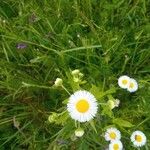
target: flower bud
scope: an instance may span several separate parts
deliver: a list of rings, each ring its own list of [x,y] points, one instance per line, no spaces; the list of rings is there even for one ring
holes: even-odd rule
[[[115,107],[119,107],[120,101],[119,99],[115,99],[114,103],[115,105]]]
[[[63,82],[64,81],[60,78],[57,78],[55,81],[54,85],[57,87],[60,86],[62,86]]]
[[[84,134],[84,130],[81,128],[77,128],[79,129],[75,130],[75,136],[78,137],[82,137]]]
[[[108,100],[107,104],[109,105],[110,109],[114,109],[115,107],[119,107],[120,101],[121,100],[116,99],[114,100]]]
[[[70,73],[74,76],[78,76],[80,72],[80,70],[76,69],[74,70]]]
[[[81,80],[78,78],[74,77],[73,80],[75,82],[79,82]]]
[[[79,77],[82,78],[84,76],[83,73],[79,73]]]
[[[48,117],[48,121],[51,123],[54,123],[58,115],[56,114],[58,113],[53,113]]]
[[[108,102],[107,102],[110,108],[111,109],[115,108],[115,104],[113,100],[108,100]]]

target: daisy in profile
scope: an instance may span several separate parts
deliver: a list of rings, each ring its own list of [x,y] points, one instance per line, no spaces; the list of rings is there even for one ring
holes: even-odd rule
[[[129,85],[130,77],[129,77],[125,75],[124,75],[120,77],[119,76],[118,83],[118,84],[121,88],[126,89],[127,89]]]
[[[109,145],[109,150],[122,150],[123,149],[123,145],[121,141],[117,140],[112,141]]]
[[[144,133],[140,131],[137,131],[133,132],[130,138],[133,143],[134,146],[136,147],[140,147],[145,145],[146,143],[146,137]]]
[[[107,141],[120,140],[121,138],[121,134],[119,130],[115,128],[108,128],[105,133],[105,140]]]
[[[127,89],[129,92],[134,92],[138,90],[138,84],[136,80],[131,78],[130,79]]]
[[[90,120],[94,118],[96,114],[98,109],[97,102],[97,101],[93,95],[87,91],[85,91],[79,90],[81,91],[76,91],[75,93],[70,96],[67,106],[67,109],[72,119],[76,120],[80,122],[85,122]]]

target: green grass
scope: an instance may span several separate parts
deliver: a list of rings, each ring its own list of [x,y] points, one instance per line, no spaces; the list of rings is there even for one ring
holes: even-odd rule
[[[69,136],[75,129],[73,120],[64,125],[48,123],[48,116],[53,112],[60,112],[65,109],[65,105],[61,102],[68,97],[67,93],[61,88],[56,89],[51,87],[58,76],[63,79],[65,87],[72,93],[73,91],[70,85],[70,70],[79,69],[84,73],[84,78],[87,82],[83,87],[88,90],[94,84],[106,91],[114,87],[118,89],[112,96],[121,100],[121,106],[113,111],[115,117],[125,119],[136,126],[128,128],[118,126],[122,133],[122,139],[125,149],[130,150],[134,149],[129,139],[131,132],[138,129],[143,131],[146,135],[148,140],[147,145],[140,149],[146,150],[150,149],[150,55],[150,0],[98,0],[100,1],[92,0],[42,0],[1,0],[0,9],[0,136],[0,150],[10,149],[13,150],[23,150],[27,149],[32,150],[60,150],[58,149],[67,150],[93,150],[104,149],[109,144],[104,141],[102,134],[106,126],[112,124],[106,116],[101,116],[101,112],[102,108],[100,108],[100,119],[98,124],[96,124],[97,134],[91,129],[88,130],[88,125],[84,125],[86,134],[81,140],[74,140]],[[136,79],[139,84],[139,89],[135,94],[131,94],[117,87],[117,78],[124,74],[128,75]],[[26,49],[17,49],[16,46],[19,42],[28,44]]]

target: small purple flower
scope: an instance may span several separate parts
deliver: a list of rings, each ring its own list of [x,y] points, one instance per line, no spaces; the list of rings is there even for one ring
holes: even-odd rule
[[[16,47],[18,49],[25,49],[27,46],[27,44],[23,43],[18,43]]]

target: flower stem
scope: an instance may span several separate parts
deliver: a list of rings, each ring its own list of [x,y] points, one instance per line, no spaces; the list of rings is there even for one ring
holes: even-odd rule
[[[70,95],[72,94],[62,85],[62,88]]]

